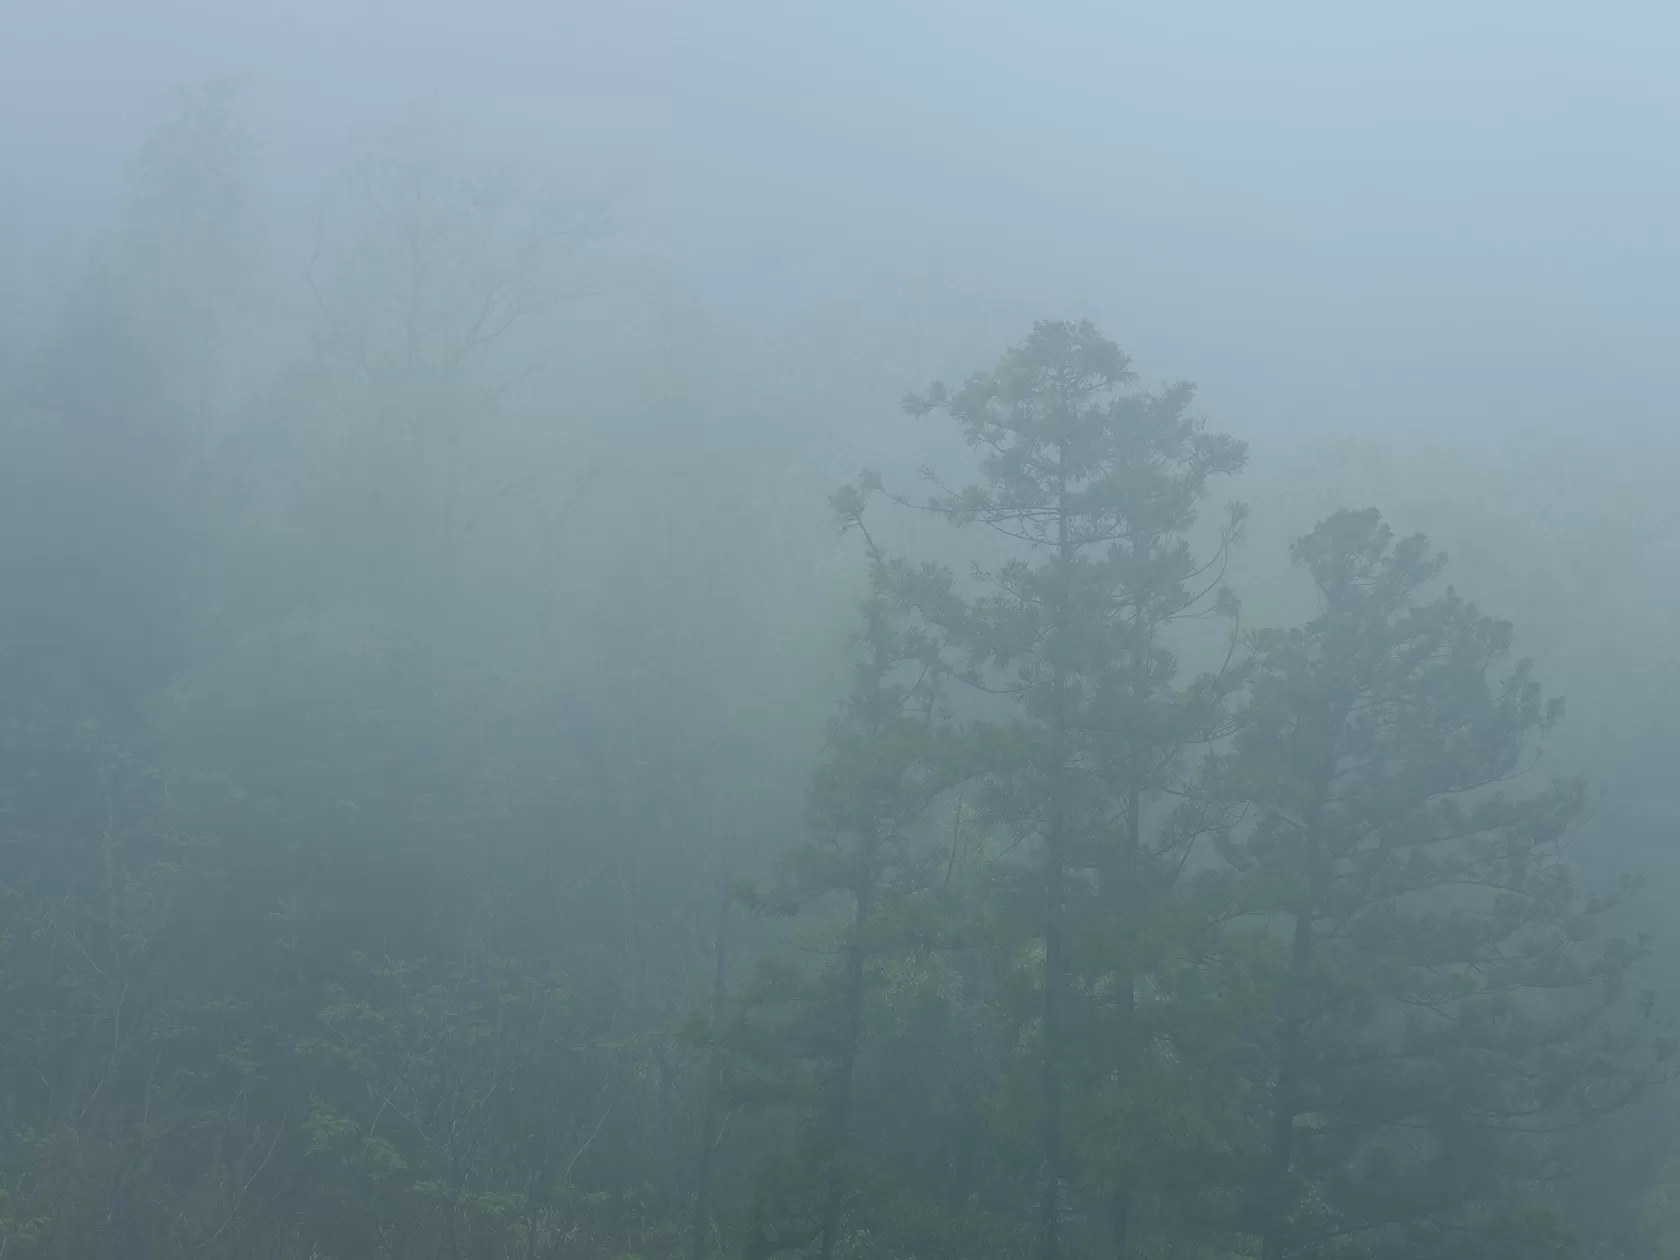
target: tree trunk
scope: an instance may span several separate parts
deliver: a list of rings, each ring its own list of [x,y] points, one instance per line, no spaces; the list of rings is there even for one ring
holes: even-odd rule
[[[1291,948],[1289,978],[1284,997],[1284,1020],[1279,1045],[1274,1106],[1269,1147],[1269,1181],[1262,1206],[1262,1260],[1284,1260],[1287,1250],[1286,1200],[1294,1150],[1294,1123],[1301,1110],[1301,1089],[1304,1067],[1305,993],[1314,942],[1313,927],[1323,881],[1320,852],[1323,811],[1334,773],[1334,756],[1329,767],[1321,770],[1313,786],[1311,801],[1304,818],[1308,874],[1307,902],[1297,911]],[[1331,726],[1338,731],[1344,718],[1339,708]]]
[[[1123,842],[1120,877],[1123,882],[1117,893],[1121,913],[1130,920],[1137,907],[1136,884],[1139,875],[1141,852],[1141,791],[1133,785],[1128,791],[1126,802],[1126,831]],[[1125,1260],[1129,1253],[1129,1236],[1133,1199],[1132,1187],[1122,1182],[1113,1189],[1110,1207],[1111,1234],[1115,1260]],[[1129,969],[1119,979],[1120,1026],[1119,1035],[1121,1056],[1129,1056],[1135,1031],[1133,1019],[1136,1005],[1136,977]]]
[[[863,937],[873,905],[872,855],[866,857],[854,903],[854,921],[848,948],[845,1037],[831,1086],[827,1163],[821,1221],[820,1260],[832,1260],[843,1189],[843,1174],[840,1165],[847,1151],[855,1065],[862,1034],[866,948]]]
[[[1291,951],[1290,988],[1286,998],[1289,1008],[1279,1044],[1275,1098],[1269,1145],[1270,1184],[1266,1188],[1261,1260],[1284,1260],[1287,1230],[1284,1216],[1293,1152],[1294,1123],[1300,1109],[1304,1014],[1301,995],[1312,950],[1312,911],[1309,906],[1297,913]]]
[[[1066,665],[1061,659],[1052,659],[1052,768],[1046,842],[1044,929],[1046,960],[1043,1002],[1044,1050],[1041,1083],[1043,1115],[1041,1137],[1043,1176],[1039,1216],[1040,1260],[1057,1260],[1059,1237],[1059,1207],[1062,1170],[1061,996],[1065,966],[1063,928],[1065,887],[1067,714],[1066,709]],[[1073,549],[1069,533],[1065,464],[1058,481],[1057,571],[1051,632],[1052,640],[1065,629],[1069,614],[1069,584]]]
[[[1129,1250],[1129,1232],[1132,1210],[1132,1195],[1129,1187],[1122,1184],[1114,1189],[1110,1198],[1110,1227],[1116,1260],[1124,1260]]]
[[[702,1116],[696,1163],[690,1248],[690,1260],[702,1260],[705,1255],[705,1235],[708,1222],[714,1148],[716,1143],[717,1112],[721,1058],[720,1043],[726,987],[730,885],[728,872],[725,868],[720,876],[719,906],[714,949],[714,987],[710,1017],[708,1057]]]
[[[1043,1174],[1039,1219],[1041,1260],[1056,1260],[1059,1240],[1058,1220],[1061,1174],[1061,1052],[1060,995],[1065,964],[1061,926],[1064,871],[1062,855],[1062,821],[1058,807],[1053,813],[1049,833],[1045,892],[1048,903],[1045,922],[1046,968],[1043,1000],[1044,1048],[1041,1083],[1043,1113],[1041,1135]]]

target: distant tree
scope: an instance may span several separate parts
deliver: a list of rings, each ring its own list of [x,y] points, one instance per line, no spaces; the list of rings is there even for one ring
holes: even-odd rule
[[[1254,822],[1226,847],[1258,926],[1237,931],[1239,969],[1275,994],[1269,1019],[1255,1033],[1265,1059],[1255,1084],[1265,1142],[1252,1184],[1252,1221],[1265,1260],[1317,1257],[1528,1257],[1568,1253],[1567,1234],[1534,1190],[1547,1169],[1544,1136],[1635,1099],[1666,1046],[1613,1017],[1641,947],[1619,939],[1594,940],[1592,919],[1618,899],[1579,895],[1561,855],[1588,805],[1579,782],[1519,783],[1562,706],[1544,696],[1526,660],[1508,664],[1512,627],[1487,617],[1453,591],[1425,593],[1446,562],[1420,535],[1396,540],[1375,511],[1334,513],[1294,545],[1293,558],[1311,574],[1321,612],[1301,629],[1253,634],[1254,673],[1234,744],[1214,774],[1223,793],[1252,807]]]
[[[577,443],[543,443],[548,427],[510,425],[522,408],[549,413],[548,400],[531,396],[566,337],[554,318],[592,286],[588,271],[597,234],[594,216],[538,198],[516,170],[481,158],[443,116],[415,106],[367,140],[331,183],[318,208],[316,238],[303,267],[314,309],[307,352],[279,369],[215,467],[219,509],[228,521],[219,587],[240,617],[271,622],[301,609],[354,614],[374,623],[417,668],[437,671],[439,654],[460,648],[471,570],[486,517],[512,500],[524,509],[536,494],[555,501],[542,528],[555,530],[588,479]]]
[[[203,458],[225,428],[238,391],[226,365],[224,333],[244,310],[257,264],[254,213],[248,199],[252,160],[235,84],[218,82],[184,94],[176,111],[154,131],[129,167],[126,203],[117,229],[97,246],[84,273],[0,404],[0,643],[0,694],[9,704],[77,705],[86,715],[125,725],[183,661],[190,636],[190,596],[204,552],[201,522]]]

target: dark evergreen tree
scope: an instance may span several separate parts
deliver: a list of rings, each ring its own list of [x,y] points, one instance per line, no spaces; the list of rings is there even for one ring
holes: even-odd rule
[[[1215,776],[1229,799],[1249,803],[1255,819],[1227,848],[1260,926],[1237,936],[1241,967],[1275,993],[1269,1020],[1255,1032],[1264,1058],[1255,1084],[1264,1148],[1251,1183],[1253,1220],[1264,1260],[1568,1255],[1567,1233],[1545,1207],[1537,1182],[1547,1170],[1544,1135],[1627,1103],[1649,1079],[1665,1047],[1612,1017],[1641,951],[1637,943],[1594,937],[1593,919],[1617,898],[1580,894],[1561,855],[1588,805],[1578,781],[1530,781],[1539,740],[1561,714],[1561,702],[1545,697],[1527,661],[1510,662],[1511,626],[1483,615],[1451,589],[1428,593],[1446,561],[1420,535],[1396,540],[1375,511],[1339,511],[1293,547],[1316,588],[1320,612],[1302,628],[1253,635],[1254,674],[1238,736]]]
[[[1064,1182],[1074,1176],[1067,1137],[1069,1072],[1085,1076],[1082,1098],[1115,1075],[1115,1033],[1136,1045],[1143,1039],[1133,1019],[1143,931],[1161,888],[1162,857],[1176,870],[1198,826],[1191,811],[1149,818],[1147,810],[1174,780],[1183,752],[1215,711],[1218,687],[1176,690],[1177,662],[1164,634],[1173,622],[1198,611],[1235,613],[1218,579],[1244,512],[1235,506],[1205,560],[1197,560],[1189,537],[1212,480],[1242,469],[1247,447],[1191,415],[1193,388],[1183,382],[1158,391],[1135,389],[1130,359],[1088,323],[1043,322],[992,371],[975,374],[955,392],[938,385],[905,401],[913,415],[947,410],[980,456],[981,481],[961,490],[941,485],[924,508],[961,526],[980,525],[1001,535],[1005,554],[996,567],[976,573],[981,590],[949,629],[964,656],[966,680],[1009,701],[1010,716],[993,728],[983,801],[989,821],[1019,841],[1037,842],[1024,906],[1044,954],[1039,1000],[1040,1254],[1047,1260],[1057,1255]],[[1124,1251],[1136,1176],[1146,1143],[1085,1131],[1080,1144],[1100,1149],[1117,1248]],[[1111,1031],[1094,1055],[1087,1034],[1105,1017]]]

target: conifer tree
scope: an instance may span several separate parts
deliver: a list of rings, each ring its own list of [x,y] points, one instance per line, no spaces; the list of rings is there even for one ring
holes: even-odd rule
[[[1561,852],[1582,821],[1588,798],[1577,781],[1526,782],[1541,737],[1561,715],[1561,702],[1545,697],[1528,661],[1510,662],[1512,627],[1484,615],[1454,591],[1426,593],[1446,561],[1419,535],[1397,541],[1375,511],[1340,511],[1295,543],[1292,556],[1312,577],[1321,611],[1302,628],[1253,635],[1254,674],[1237,739],[1215,775],[1228,797],[1250,803],[1255,821],[1227,850],[1262,926],[1242,935],[1238,954],[1250,976],[1271,970],[1272,1014],[1259,1035],[1262,1153],[1252,1183],[1253,1221],[1264,1259],[1566,1255],[1565,1231],[1524,1192],[1544,1170],[1542,1136],[1629,1101],[1667,1051],[1613,1016],[1640,948],[1592,934],[1593,917],[1617,898],[1579,894]]]
[[[1128,1025],[1135,994],[1135,931],[1150,910],[1145,867],[1196,829],[1146,818],[1146,807],[1172,780],[1181,752],[1208,718],[1214,686],[1183,694],[1174,687],[1177,662],[1164,634],[1173,621],[1196,612],[1235,613],[1217,578],[1244,513],[1234,507],[1207,560],[1197,561],[1189,536],[1211,482],[1244,466],[1246,446],[1209,430],[1190,411],[1194,388],[1182,382],[1158,391],[1135,389],[1130,359],[1087,322],[1043,322],[993,370],[976,374],[955,392],[938,385],[905,401],[912,415],[947,410],[980,457],[981,482],[959,490],[939,483],[924,508],[960,526],[984,525],[1005,539],[1006,556],[996,568],[976,574],[981,590],[949,628],[966,658],[966,680],[1009,701],[1013,714],[993,730],[985,802],[991,822],[1019,841],[1035,841],[1036,862],[1025,898],[1044,962],[1040,998],[1040,1256],[1056,1260],[1064,1183],[1071,1175],[1065,1120],[1076,990],[1085,1007],[1105,1004]],[[1117,1249],[1124,1251],[1131,1193],[1112,1175],[1108,1186]],[[1079,936],[1103,943],[1107,957],[1079,958]],[[1113,1061],[1091,1065],[1097,1080],[1112,1075]]]

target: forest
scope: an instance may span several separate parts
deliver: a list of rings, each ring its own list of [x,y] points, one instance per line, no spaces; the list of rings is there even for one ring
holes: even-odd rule
[[[0,1260],[801,1260],[1673,1260],[1680,1255],[1680,1142],[1673,1088],[1677,786],[1673,461],[1608,441],[1259,430],[1143,361],[1084,313],[976,305],[961,291],[905,284],[749,327],[617,234],[610,198],[550,196],[421,106],[365,137],[312,204],[305,240],[266,231],[257,145],[235,84],[191,89],[125,165],[123,208],[88,248],[6,258],[0,334]]]

